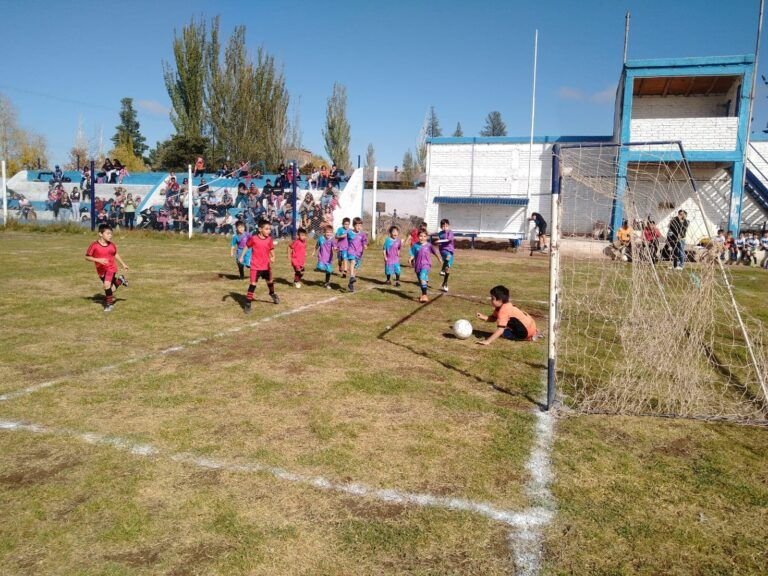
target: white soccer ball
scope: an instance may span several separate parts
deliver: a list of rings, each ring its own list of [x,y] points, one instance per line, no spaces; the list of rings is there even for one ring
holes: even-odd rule
[[[463,340],[471,337],[473,333],[473,329],[472,325],[469,321],[464,319],[461,319],[456,321],[453,325],[453,332],[456,337]]]

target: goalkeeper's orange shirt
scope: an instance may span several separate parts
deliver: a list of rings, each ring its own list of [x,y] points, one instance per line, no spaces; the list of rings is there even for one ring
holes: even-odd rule
[[[498,327],[507,327],[511,319],[516,319],[521,322],[527,331],[527,339],[532,339],[537,331],[536,325],[534,319],[526,313],[516,307],[511,303],[508,302],[503,304],[492,313],[488,320],[496,319]]]

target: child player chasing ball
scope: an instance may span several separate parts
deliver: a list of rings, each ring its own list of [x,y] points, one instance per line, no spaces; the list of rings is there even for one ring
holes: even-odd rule
[[[450,223],[448,219],[442,219],[440,223],[441,230],[438,234],[438,238],[437,242],[440,246],[440,253],[442,260],[442,267],[440,273],[443,278],[441,289],[444,292],[448,292],[448,282],[450,274],[450,269],[453,264],[455,248],[454,241],[454,235],[450,228]]]
[[[246,296],[247,301],[244,310],[246,314],[250,314],[256,284],[261,277],[266,281],[270,296],[275,304],[279,304],[280,300],[274,289],[274,282],[271,267],[271,263],[275,260],[273,240],[271,236],[271,223],[263,219],[258,222],[258,232],[247,240],[246,247],[251,249],[250,274],[250,282]],[[240,258],[240,263],[244,262],[245,250]]]
[[[402,246],[402,242],[399,238],[399,227],[394,225],[389,228],[389,237],[385,240],[383,248],[386,285],[392,285],[391,276],[395,276],[394,286],[399,288],[400,284],[401,267],[400,264],[400,251]]]
[[[488,338],[477,342],[481,345],[487,346],[500,337],[511,340],[529,341],[538,339],[541,335],[537,331],[535,322],[531,316],[519,309],[509,302],[509,291],[505,286],[499,285],[490,289],[491,303],[494,309],[491,315],[485,315],[478,312],[475,317],[484,321],[495,321],[497,328]]]
[[[410,254],[409,263],[413,265],[419,282],[422,294],[419,298],[419,302],[424,303],[430,301],[427,295],[428,285],[428,277],[431,266],[431,258],[433,254],[440,262],[440,255],[436,247],[428,241],[428,232],[423,229],[419,231],[419,242],[413,245],[410,250]]]
[[[349,280],[348,289],[351,293],[355,291],[354,286],[357,280],[356,275],[356,270],[360,267],[362,258],[368,243],[367,234],[362,231],[362,219],[359,217],[355,217],[352,222],[352,230],[348,230],[347,235],[348,243],[346,261],[349,268],[350,279]]]
[[[330,279],[333,269],[333,252],[336,245],[336,240],[334,236],[332,225],[326,225],[322,230],[322,235],[318,238],[313,255],[317,253],[317,270],[325,273],[324,288],[331,289]]]
[[[307,230],[300,227],[297,231],[297,238],[290,243],[288,247],[289,260],[294,271],[294,287],[299,289],[302,285],[301,282],[305,271],[305,267],[307,244]]]
[[[116,259],[125,270],[129,269],[118,253],[116,245],[112,243],[113,229],[107,224],[101,224],[98,229],[98,239],[89,245],[85,256],[85,260],[95,263],[97,274],[102,282],[105,293],[105,299],[104,312],[111,312],[114,304],[114,291],[121,285],[128,287],[127,281],[123,275],[118,273],[118,266],[114,263]]]

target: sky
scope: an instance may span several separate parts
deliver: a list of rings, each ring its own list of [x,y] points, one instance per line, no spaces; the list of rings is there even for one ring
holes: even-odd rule
[[[754,54],[760,0],[558,0],[332,1],[268,0],[236,1],[169,0],[153,1],[72,0],[67,2],[0,0],[0,55],[0,92],[14,104],[21,127],[46,136],[50,165],[65,163],[80,125],[95,151],[102,135],[104,151],[110,149],[123,97],[133,97],[141,130],[151,147],[174,133],[169,117],[170,102],[163,80],[163,61],[172,62],[172,38],[193,18],[220,16],[222,38],[227,38],[236,25],[246,25],[247,47],[252,54],[262,45],[283,68],[292,102],[289,113],[299,115],[303,146],[326,157],[322,133],[327,101],[335,81],[347,86],[347,112],[351,130],[350,156],[355,166],[359,154],[364,162],[367,145],[373,143],[377,165],[385,169],[401,164],[405,151],[414,150],[426,112],[433,105],[444,135],[451,136],[460,121],[465,136],[479,135],[489,111],[500,110],[510,136],[526,137],[530,134],[534,33],[539,34],[535,135],[611,135],[614,94],[622,66],[625,14],[631,12],[628,54],[629,59]],[[768,88],[758,80],[752,131],[761,132],[768,122]],[[768,44],[764,30],[757,73],[768,76]]]

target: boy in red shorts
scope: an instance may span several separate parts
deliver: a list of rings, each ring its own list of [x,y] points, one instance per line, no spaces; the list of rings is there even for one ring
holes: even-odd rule
[[[297,231],[297,238],[289,244],[289,259],[294,271],[294,287],[299,289],[302,285],[301,282],[305,271],[305,267],[307,243],[307,230],[300,227]]]
[[[244,310],[246,314],[250,314],[256,284],[261,277],[266,281],[270,296],[275,304],[279,304],[280,300],[274,289],[274,282],[271,267],[271,263],[275,261],[274,250],[274,244],[271,234],[271,223],[267,220],[261,219],[258,224],[258,232],[247,240],[246,247],[251,249],[250,272],[250,282],[246,296],[247,300]],[[245,249],[240,257],[240,263],[244,263]]]
[[[117,246],[111,242],[113,233],[111,226],[103,224],[98,227],[98,239],[89,246],[86,252],[85,259],[95,264],[97,273],[102,282],[105,293],[105,301],[104,312],[111,312],[114,304],[114,291],[121,285],[128,287],[127,281],[123,275],[118,273],[118,268],[115,262],[116,259],[125,270],[130,269],[117,252]]]

